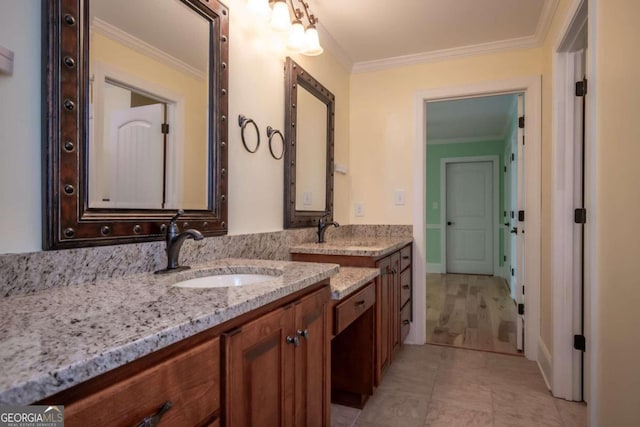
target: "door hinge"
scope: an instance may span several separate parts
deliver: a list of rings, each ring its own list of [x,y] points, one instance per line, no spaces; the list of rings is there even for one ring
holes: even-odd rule
[[[164,134],[169,134],[169,125],[168,123],[164,123],[162,124],[161,125],[161,133]]]
[[[507,215],[507,211],[503,211],[503,216],[506,217]]]
[[[519,116],[518,122],[518,126],[521,130],[522,129],[525,127],[525,117],[524,115],[520,117]]]
[[[574,210],[574,222],[577,224],[586,224],[587,214],[586,209],[584,208],[579,208]]]
[[[503,261],[506,262],[507,260],[507,256],[505,255],[503,255]]]
[[[504,173],[507,173],[507,168],[508,167],[504,166]]]
[[[587,92],[587,80],[586,78],[581,81],[576,82],[575,87],[575,96],[579,97],[583,97],[586,96]]]
[[[511,276],[513,277],[515,276],[515,272],[514,268],[511,268]]]
[[[511,160],[512,162],[515,161],[515,154],[513,153],[511,153]]]
[[[523,222],[525,221],[525,211],[523,210],[519,210],[518,213],[518,221]]]
[[[586,339],[584,335],[574,335],[573,340],[573,345],[574,349],[582,351],[586,351]]]
[[[523,284],[522,289],[522,295],[525,295],[525,287]]]
[[[524,315],[525,313],[525,307],[523,303],[519,303],[517,308],[518,310],[518,314],[520,315]]]
[[[514,211],[511,211],[510,214],[510,215],[513,220],[514,216]]]

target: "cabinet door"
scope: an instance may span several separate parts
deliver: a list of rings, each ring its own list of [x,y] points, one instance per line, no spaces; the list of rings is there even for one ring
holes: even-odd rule
[[[269,313],[225,335],[226,389],[226,413],[225,426],[230,427],[261,426],[292,426],[294,410],[294,345],[289,343],[288,337],[293,339],[294,309],[291,305]]]
[[[328,410],[328,385],[325,380],[328,376],[328,353],[330,338],[328,327],[325,317],[326,303],[330,296],[330,289],[326,287],[314,293],[301,299],[296,306],[296,332],[299,338],[299,345],[296,349],[295,367],[295,412],[296,426],[319,427],[330,424],[325,419]]]

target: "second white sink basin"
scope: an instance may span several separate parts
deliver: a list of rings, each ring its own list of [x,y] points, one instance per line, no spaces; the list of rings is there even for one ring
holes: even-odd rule
[[[184,288],[210,288],[231,287],[235,287],[258,284],[273,280],[276,276],[264,274],[255,274],[233,273],[231,274],[220,274],[196,278],[182,281],[175,284],[172,286]]]

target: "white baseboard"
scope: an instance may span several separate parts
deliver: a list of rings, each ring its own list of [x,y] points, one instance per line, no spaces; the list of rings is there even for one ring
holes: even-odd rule
[[[439,263],[426,263],[426,272],[429,273],[442,273],[442,265]]]
[[[548,389],[551,390],[551,384],[550,380],[552,377],[552,357],[550,352],[540,337],[538,339],[538,358],[537,363]]]

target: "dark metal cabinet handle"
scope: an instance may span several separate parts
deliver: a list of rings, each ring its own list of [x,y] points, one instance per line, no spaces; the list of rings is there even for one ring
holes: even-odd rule
[[[402,288],[405,289],[410,289],[410,285],[403,285]]]
[[[408,255],[404,255],[402,258],[402,259],[407,260],[411,259],[410,258],[410,256]]]
[[[292,344],[296,347],[298,347],[300,343],[298,336],[290,337],[292,336],[287,336],[286,340],[287,344]]]
[[[355,302],[354,305],[357,309],[358,308],[364,307],[365,303],[365,300],[362,300]]]
[[[156,427],[165,413],[171,409],[173,405],[171,401],[168,401],[164,403],[154,415],[144,418],[140,423],[136,424],[136,427]]]
[[[309,330],[307,329],[302,330],[298,329],[297,331],[297,335],[300,337],[302,337],[308,340],[309,338]]]
[[[402,323],[404,325],[409,325],[410,321],[408,320],[403,320]]]

